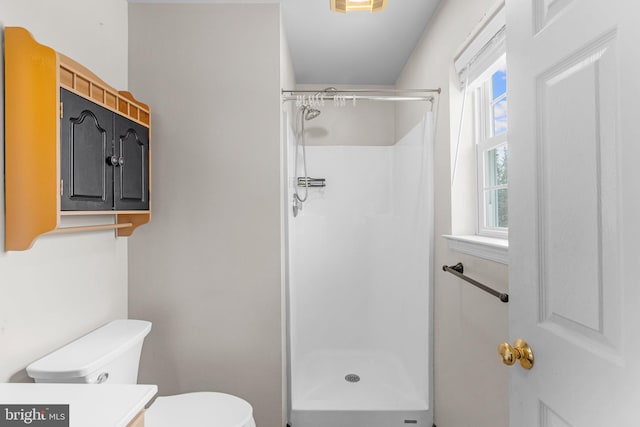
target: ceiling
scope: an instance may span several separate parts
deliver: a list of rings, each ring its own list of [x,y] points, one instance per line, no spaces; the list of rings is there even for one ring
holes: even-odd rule
[[[338,13],[330,11],[330,0],[281,0],[283,21],[296,76],[296,82],[300,84],[353,84],[390,85],[394,84],[421,36],[431,16],[440,0],[389,0],[386,9],[376,13],[364,12]]]
[[[389,0],[385,10],[373,13],[365,12],[338,13],[330,11],[330,0],[129,0],[129,2],[174,3],[281,3],[283,22],[298,84],[393,85],[417,43],[440,0]]]

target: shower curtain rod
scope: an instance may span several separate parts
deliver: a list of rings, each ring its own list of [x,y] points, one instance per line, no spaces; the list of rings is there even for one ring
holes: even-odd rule
[[[441,88],[433,89],[343,89],[323,88],[321,89],[312,89],[290,90],[282,89],[282,94],[288,93],[292,94],[297,93],[304,94],[308,93],[329,94],[339,94],[346,93],[350,94],[355,93],[368,93],[373,94],[380,93],[403,94],[424,92],[425,93],[441,93]]]
[[[328,95],[321,93],[322,99],[327,100],[342,99],[351,101],[352,100],[366,100],[389,101],[424,101],[433,102],[434,98],[433,96],[403,96],[381,95]],[[283,96],[282,101],[292,101],[299,100],[299,96]],[[313,96],[309,96],[310,99],[313,99]]]
[[[370,89],[337,89],[330,87],[319,89],[281,90],[283,101],[298,100],[302,97],[308,96],[312,100],[317,97],[326,100],[365,100],[388,101],[423,101],[434,102],[434,96],[416,95],[419,93],[441,93],[441,89]]]

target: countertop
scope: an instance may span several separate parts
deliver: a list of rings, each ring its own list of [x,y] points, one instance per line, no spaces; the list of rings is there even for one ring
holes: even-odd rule
[[[32,383],[0,383],[0,406],[16,404],[24,405],[63,404],[69,404],[69,427],[126,427],[154,396],[157,392],[157,385],[89,384],[54,384]],[[39,423],[33,422],[34,427]],[[0,417],[5,417],[3,412]]]

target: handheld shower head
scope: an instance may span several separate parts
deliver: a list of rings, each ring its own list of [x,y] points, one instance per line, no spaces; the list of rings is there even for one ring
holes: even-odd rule
[[[304,106],[303,108],[302,106],[304,117],[304,119],[308,121],[314,119],[319,116],[321,112],[319,110],[312,108],[308,106]]]

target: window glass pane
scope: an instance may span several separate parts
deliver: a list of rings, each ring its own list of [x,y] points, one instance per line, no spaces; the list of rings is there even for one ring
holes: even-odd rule
[[[493,135],[498,135],[506,132],[507,128],[507,98],[505,97],[497,101],[493,106]]]
[[[476,101],[478,109],[475,111],[477,142],[483,149],[477,151],[477,165],[481,173],[478,184],[478,191],[479,211],[482,216],[478,232],[480,234],[499,236],[506,235],[508,228],[508,145],[507,141],[508,123],[507,74],[506,62],[502,60],[490,66],[491,74],[482,84],[479,90],[479,96]]]
[[[507,171],[508,167],[508,152],[507,145],[501,145],[486,152],[486,158],[485,169],[486,173],[485,180],[485,187],[490,187],[502,185],[507,185],[508,181],[508,176]]]
[[[492,82],[493,94],[492,99],[495,100],[501,96],[506,93],[506,63],[505,66],[497,71],[492,75]]]
[[[489,228],[508,227],[508,193],[507,189],[495,189],[485,191],[486,215],[486,226]]]

